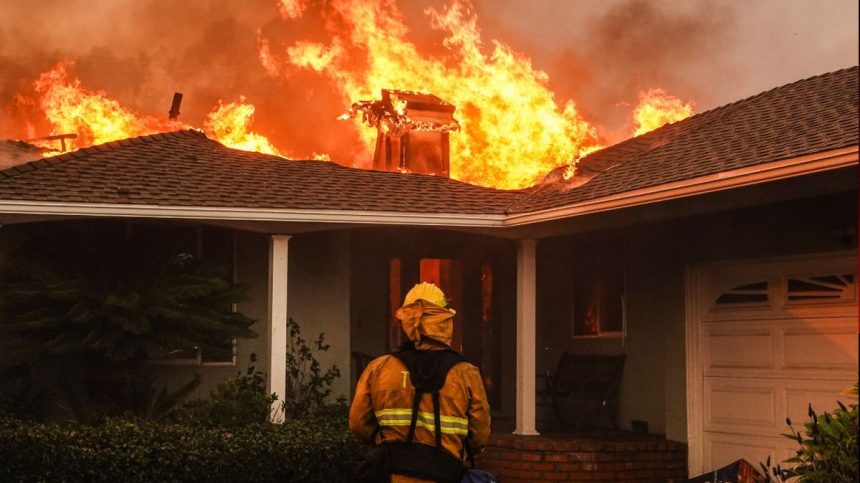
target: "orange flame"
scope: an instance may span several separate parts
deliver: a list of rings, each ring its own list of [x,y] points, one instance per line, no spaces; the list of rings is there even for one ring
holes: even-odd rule
[[[39,96],[38,103],[51,127],[51,134],[78,134],[76,142],[66,145],[69,150],[131,137],[173,130],[190,128],[179,121],[142,115],[125,107],[102,91],[91,91],[83,87],[79,79],[70,77],[69,72],[74,62],[65,61],[44,72],[35,83],[35,92]],[[250,130],[250,126],[255,108],[241,96],[238,102],[224,104],[219,102],[219,107],[208,115],[205,127],[206,134],[229,147],[277,155],[281,154],[267,138]],[[50,151],[45,155],[55,155],[58,151]],[[46,147],[57,148],[42,142]],[[22,97],[20,102],[27,101]]]
[[[237,149],[276,155],[281,154],[266,137],[248,130],[256,108],[252,104],[245,102],[245,98],[241,96],[238,101],[225,104],[219,101],[219,107],[208,115],[204,127],[207,135],[216,139],[226,146]]]
[[[634,124],[633,136],[638,136],[656,129],[666,124],[676,122],[691,116],[694,112],[694,103],[690,101],[686,103],[658,88],[639,93],[639,105],[633,110]]]
[[[74,63],[66,61],[41,74],[35,85],[35,92],[40,95],[39,104],[52,128],[51,134],[76,133],[78,137],[75,144],[80,147],[103,143],[151,132],[180,129],[182,125],[175,121],[142,116],[124,107],[101,91],[90,91],[81,87],[80,79],[69,79],[68,70]]]
[[[542,176],[557,166],[573,163],[584,151],[599,145],[596,129],[580,115],[572,101],[560,102],[548,87],[548,74],[533,67],[529,58],[515,52],[506,44],[494,40],[486,47],[477,26],[477,18],[468,2],[459,0],[441,10],[427,9],[432,27],[445,34],[446,58],[435,58],[419,52],[417,46],[406,39],[407,30],[395,5],[387,0],[334,0],[326,3],[326,27],[332,37],[330,45],[300,41],[288,49],[288,59],[294,66],[319,71],[335,82],[347,106],[358,100],[376,98],[384,88],[430,92],[455,105],[462,131],[451,136],[451,177],[471,183],[502,188],[520,188],[532,185]],[[354,164],[367,167],[377,131],[355,120],[368,157]],[[307,1],[283,1],[285,19],[295,19],[306,13]]]

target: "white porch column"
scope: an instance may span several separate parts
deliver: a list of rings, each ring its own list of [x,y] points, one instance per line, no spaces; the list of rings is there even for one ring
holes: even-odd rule
[[[532,239],[524,239],[519,242],[517,249],[517,334],[516,338],[517,354],[516,366],[517,370],[516,379],[516,428],[513,434],[524,435],[538,435],[535,424],[536,386],[536,241]]]
[[[272,414],[275,422],[283,422],[283,411],[277,411],[285,400],[286,386],[287,322],[288,278],[288,249],[289,235],[271,235],[269,250],[268,339],[269,364],[267,374],[267,394],[275,393],[279,399],[272,405]]]

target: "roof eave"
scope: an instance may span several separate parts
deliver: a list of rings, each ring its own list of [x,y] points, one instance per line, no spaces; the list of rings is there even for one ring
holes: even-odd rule
[[[683,198],[847,167],[858,164],[858,144],[848,147],[737,169],[617,194],[550,209],[509,214],[479,214],[363,211],[357,210],[282,209],[151,205],[53,202],[24,200],[0,200],[0,214],[73,217],[158,218],[168,219],[316,223],[348,225],[397,225],[490,228],[515,227]]]
[[[858,144],[849,147],[832,150],[766,163],[736,169],[616,194],[549,209],[510,214],[506,217],[504,225],[510,227],[537,223],[632,207],[647,204],[699,195],[822,172],[858,164]]]
[[[472,227],[503,227],[505,215],[499,214],[473,214],[363,211],[355,210],[319,210],[179,206],[123,204],[49,202],[8,200],[0,200],[0,214],[15,214],[47,216],[91,217],[149,218],[201,220],[280,222],[348,224],[400,225]]]

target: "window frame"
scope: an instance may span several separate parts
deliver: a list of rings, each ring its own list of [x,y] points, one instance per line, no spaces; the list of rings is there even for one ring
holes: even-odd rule
[[[603,319],[598,315],[598,329],[596,334],[577,334],[577,327],[577,301],[581,287],[577,278],[572,281],[572,292],[570,308],[570,332],[572,340],[617,339],[622,339],[626,337],[627,329],[628,305],[628,282],[627,265],[623,250],[618,254],[621,261],[619,266],[612,267],[613,271],[620,271],[621,285],[619,304],[621,304],[620,310],[621,314],[620,326],[619,330],[603,330]],[[603,306],[610,303],[603,298],[608,295],[600,293],[605,283],[605,260],[613,258],[603,250],[598,256],[598,263],[587,268],[587,272],[592,274],[593,286],[591,290],[597,291],[599,295],[598,303],[599,311],[603,311]]]
[[[147,362],[152,365],[165,366],[188,366],[211,367],[232,367],[236,365],[237,357],[237,339],[233,338],[231,345],[231,356],[230,360],[216,361],[203,361],[203,354],[204,350],[198,346],[190,348],[194,351],[195,357],[177,358],[173,358],[166,356],[150,358]],[[230,278],[233,283],[237,282],[236,231],[228,228],[231,240],[230,245],[230,269],[231,273]],[[199,257],[203,255],[203,225],[175,225],[184,228],[189,228],[195,230],[195,256]],[[238,304],[233,303],[230,310],[234,313],[238,311]]]

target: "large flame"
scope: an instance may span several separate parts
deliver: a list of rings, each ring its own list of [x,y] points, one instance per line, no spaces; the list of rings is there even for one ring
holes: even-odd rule
[[[472,183],[500,188],[520,188],[532,185],[543,175],[558,166],[572,163],[587,150],[594,149],[599,143],[596,129],[579,114],[573,101],[559,101],[548,87],[548,75],[533,67],[529,58],[515,52],[503,42],[494,40],[485,45],[477,25],[477,18],[468,2],[459,0],[441,10],[426,9],[433,28],[444,33],[445,58],[433,57],[422,52],[406,38],[408,31],[394,2],[385,0],[334,0],[326,2],[322,14],[331,40],[326,43],[299,41],[288,48],[286,59],[295,66],[318,71],[335,82],[347,106],[356,100],[376,98],[386,88],[430,92],[455,105],[462,131],[451,136],[451,177]],[[308,14],[308,2],[281,1],[282,16],[289,21]],[[376,139],[376,129],[356,123],[369,156],[358,165],[367,166]]]
[[[281,155],[277,148],[265,137],[249,130],[255,107],[240,96],[239,101],[225,104],[219,101],[219,108],[209,114],[204,127],[207,135],[217,140],[226,146],[237,149],[276,155]]]
[[[694,111],[694,103],[690,101],[686,103],[658,88],[639,93],[639,105],[633,110],[634,124],[633,136],[638,136],[658,128],[666,124],[682,120],[692,115]]]
[[[41,74],[35,85],[35,90],[39,97],[39,104],[52,128],[51,134],[77,133],[76,146],[83,147],[153,132],[177,129],[182,126],[178,122],[139,115],[126,108],[103,92],[84,89],[77,78],[70,79],[68,70],[74,63],[66,61]]]
[[[65,145],[67,150],[99,144],[130,137],[187,128],[191,127],[178,121],[139,114],[124,106],[104,92],[88,90],[82,86],[80,80],[70,76],[69,71],[74,63],[70,61],[63,61],[40,75],[34,85],[38,104],[51,127],[51,134],[77,134],[76,142]],[[281,154],[268,139],[250,129],[255,108],[241,96],[237,102],[219,103],[219,107],[208,115],[204,128],[207,135],[232,148],[277,155]],[[41,141],[42,145],[55,149],[48,141]],[[49,151],[50,156],[58,151]]]

